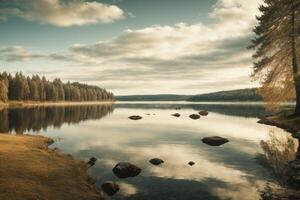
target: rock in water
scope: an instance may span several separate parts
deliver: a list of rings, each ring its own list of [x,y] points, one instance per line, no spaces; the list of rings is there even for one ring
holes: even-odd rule
[[[134,116],[130,116],[129,119],[134,120],[138,120],[142,119],[142,117],[137,115],[132,115]]]
[[[104,183],[103,183],[101,187],[102,189],[107,195],[112,196],[118,192],[119,190],[120,189],[118,184],[113,182],[106,182]]]
[[[187,164],[189,164],[191,166],[195,165],[195,162],[191,161]]]
[[[119,178],[123,178],[134,177],[140,174],[142,170],[138,167],[128,162],[120,162],[114,167],[112,171],[113,171],[115,175]]]
[[[97,158],[93,157],[91,157],[87,164],[91,166],[95,165],[95,164],[97,160]]]
[[[209,145],[214,146],[220,146],[230,141],[228,139],[217,136],[212,136],[214,137],[207,137],[202,139],[202,142]]]
[[[172,116],[178,117],[182,116],[178,113],[173,114]]]
[[[189,116],[190,118],[195,120],[200,118],[200,115],[194,114],[193,114]]]
[[[161,164],[165,162],[164,161],[158,158],[154,158],[149,161],[149,162],[154,165],[156,165],[156,166]]]
[[[204,111],[200,111],[199,114],[202,116],[207,116],[209,114],[208,111],[202,110]]]

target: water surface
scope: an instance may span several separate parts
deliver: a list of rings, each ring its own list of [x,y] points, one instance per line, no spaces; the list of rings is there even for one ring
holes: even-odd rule
[[[213,199],[254,200],[259,199],[259,191],[263,189],[267,182],[280,182],[285,175],[286,164],[289,160],[293,160],[298,143],[287,133],[280,129],[256,123],[259,116],[267,114],[262,105],[232,104],[191,104],[182,102],[178,103],[134,103],[118,103],[114,105],[56,107],[37,107],[6,109],[0,111],[0,132],[31,133],[57,138],[53,146],[59,148],[62,152],[70,154],[79,159],[86,160],[93,156],[99,159],[89,172],[96,179],[99,187],[105,181],[117,181],[120,185],[122,190],[112,199],[159,199],[163,200],[174,199],[199,199],[208,200]],[[143,169],[142,173],[138,177],[127,179],[118,179],[111,171],[115,164],[121,161],[129,161]],[[202,143],[201,138],[215,135],[228,138],[230,142],[220,147],[212,147]],[[211,114],[198,120],[192,120],[188,116],[201,110],[208,110]],[[153,166],[147,161],[157,156],[166,162],[160,166]],[[144,119],[137,121],[128,120],[129,115],[141,115]],[[181,114],[180,119],[170,115],[177,112]],[[193,160],[196,164],[191,167],[187,163]]]

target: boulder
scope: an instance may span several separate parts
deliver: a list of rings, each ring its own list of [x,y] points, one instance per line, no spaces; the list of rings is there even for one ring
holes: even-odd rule
[[[176,117],[180,117],[181,115],[178,113],[173,114],[172,116]]]
[[[202,110],[204,111],[201,111],[200,110],[199,115],[203,116],[207,116],[209,114],[208,111]]]
[[[142,119],[142,117],[137,115],[132,115],[134,116],[130,116],[129,119],[134,120],[138,120]]]
[[[142,170],[138,167],[128,162],[120,162],[112,170],[115,175],[119,178],[123,178],[134,177],[140,174]]]
[[[149,162],[154,165],[156,165],[156,166],[161,164],[165,162],[164,161],[158,158],[154,158],[149,161]]]
[[[214,146],[220,146],[230,141],[228,139],[217,136],[212,136],[214,137],[206,137],[202,139],[202,142],[209,145]]]
[[[111,182],[106,182],[104,183],[103,183],[101,187],[102,189],[107,195],[112,196],[117,193],[120,189],[119,185],[117,183]]]
[[[190,118],[195,120],[200,118],[200,115],[196,114],[193,114],[189,116]]]
[[[191,161],[187,164],[189,164],[191,166],[195,165],[195,162]]]

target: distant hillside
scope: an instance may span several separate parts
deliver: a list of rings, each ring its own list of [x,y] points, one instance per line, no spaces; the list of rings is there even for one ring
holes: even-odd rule
[[[192,95],[181,95],[163,94],[160,94],[156,95],[136,95],[122,96],[118,96],[117,95],[116,100],[121,101],[185,101],[192,97]]]
[[[262,101],[262,97],[256,94],[255,90],[257,89],[254,88],[250,89],[242,89],[238,90],[224,91],[212,93],[196,95],[174,95],[170,94],[148,95],[136,95],[122,96],[118,96],[117,95],[116,100],[121,101],[190,101],[194,102],[215,101]]]
[[[212,93],[197,95],[193,96],[186,101],[189,101],[197,102],[200,101],[261,101],[263,100],[262,97],[257,94],[255,88],[251,88],[253,89],[242,89],[238,90],[224,91]]]

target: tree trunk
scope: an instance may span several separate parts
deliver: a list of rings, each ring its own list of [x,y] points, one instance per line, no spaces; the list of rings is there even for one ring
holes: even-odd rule
[[[297,36],[296,29],[297,24],[296,23],[296,7],[297,7],[294,3],[294,1],[292,1],[292,19],[291,17],[292,23],[292,31],[291,35],[292,43],[292,60],[294,79],[295,88],[296,96],[296,106],[294,115],[296,116],[300,116],[300,76],[298,62],[297,58],[296,41]]]
[[[295,80],[296,97],[296,104],[295,113],[293,113],[297,116],[300,116],[300,80],[299,78]]]

